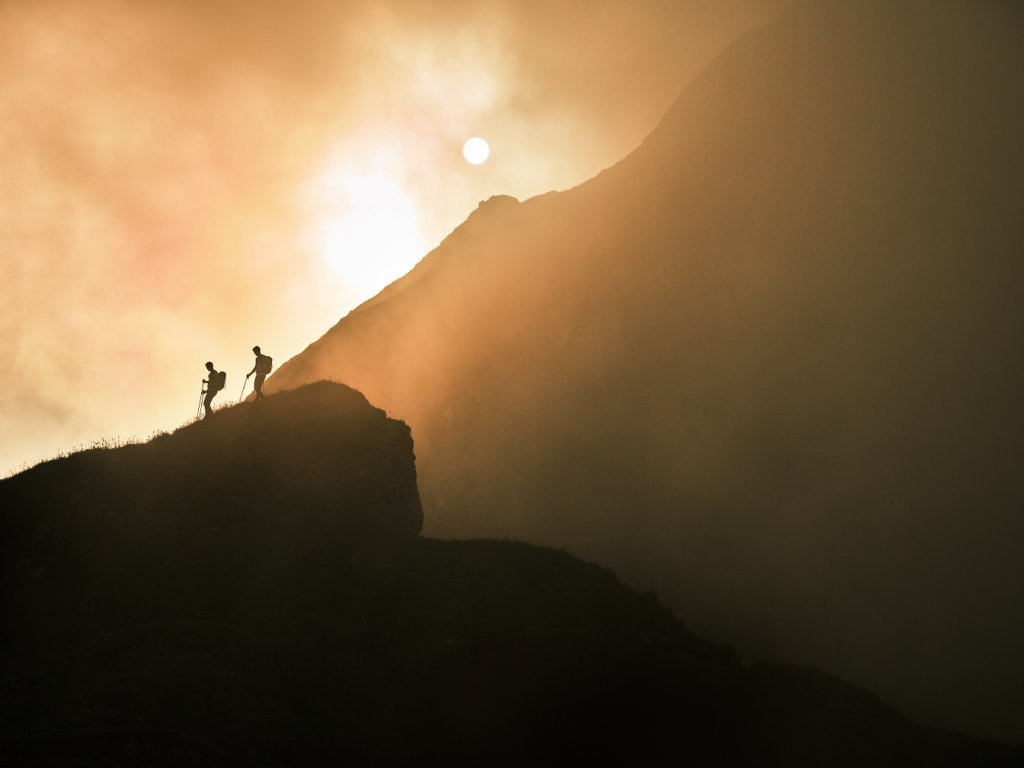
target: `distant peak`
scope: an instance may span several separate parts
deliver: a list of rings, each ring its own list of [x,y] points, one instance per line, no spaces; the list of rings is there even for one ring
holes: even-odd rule
[[[508,195],[495,195],[480,202],[474,214],[484,211],[492,211],[501,208],[507,208],[515,205],[519,205],[520,201],[515,197]]]
[[[467,225],[476,223],[483,219],[487,219],[497,216],[501,216],[518,207],[521,203],[517,198],[507,195],[495,195],[478,203],[477,208],[472,211],[463,223],[455,231],[457,232]]]

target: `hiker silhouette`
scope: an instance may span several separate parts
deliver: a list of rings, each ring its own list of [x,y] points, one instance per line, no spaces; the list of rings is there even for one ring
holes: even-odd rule
[[[265,379],[272,369],[272,357],[262,354],[259,346],[255,346],[251,349],[256,356],[254,367],[246,376],[247,379],[255,373],[254,385],[255,399],[258,400],[263,397],[262,387]]]
[[[211,404],[214,397],[220,390],[224,388],[226,381],[226,373],[217,371],[212,362],[206,362],[205,365],[209,373],[208,377],[202,381],[207,386],[201,391],[206,394],[203,403],[205,411],[204,419],[212,415],[212,411]]]

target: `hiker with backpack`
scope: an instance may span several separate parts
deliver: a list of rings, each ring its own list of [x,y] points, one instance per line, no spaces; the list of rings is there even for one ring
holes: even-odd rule
[[[212,362],[206,362],[205,366],[209,373],[208,377],[202,381],[207,386],[202,391],[205,395],[203,402],[203,406],[205,410],[204,418],[209,418],[212,414],[211,402],[213,398],[219,391],[223,389],[226,383],[226,371],[216,371]]]
[[[258,400],[263,397],[262,388],[266,376],[271,372],[272,366],[272,358],[267,355],[263,355],[259,346],[255,346],[251,349],[256,356],[254,367],[247,375],[246,380],[255,373],[254,386],[254,390],[256,395],[255,399]]]

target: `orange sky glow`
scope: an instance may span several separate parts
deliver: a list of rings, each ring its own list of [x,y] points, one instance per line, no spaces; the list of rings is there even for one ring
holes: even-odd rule
[[[0,476],[55,454],[105,439],[134,439],[177,427],[194,415],[206,359],[229,372],[224,401],[237,398],[256,343],[280,362],[302,350],[347,312],[410,269],[484,199],[499,193],[523,198],[582,182],[637,147],[693,73],[744,30],[772,19],[786,2],[511,2],[302,2],[136,3],[8,0],[0,3],[0,141],[3,175],[0,191],[0,352],[9,378],[0,394]],[[485,137],[492,151],[486,163],[473,167],[462,158],[462,144],[471,136]]]

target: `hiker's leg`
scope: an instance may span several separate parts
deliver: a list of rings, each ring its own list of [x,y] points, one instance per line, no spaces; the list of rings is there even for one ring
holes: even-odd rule
[[[256,395],[256,399],[259,399],[263,397],[262,389],[265,378],[265,374],[257,374],[254,381],[254,388]]]
[[[204,399],[203,404],[205,411],[205,417],[208,417],[212,415],[212,410],[211,405],[213,397],[215,393],[208,391]]]

